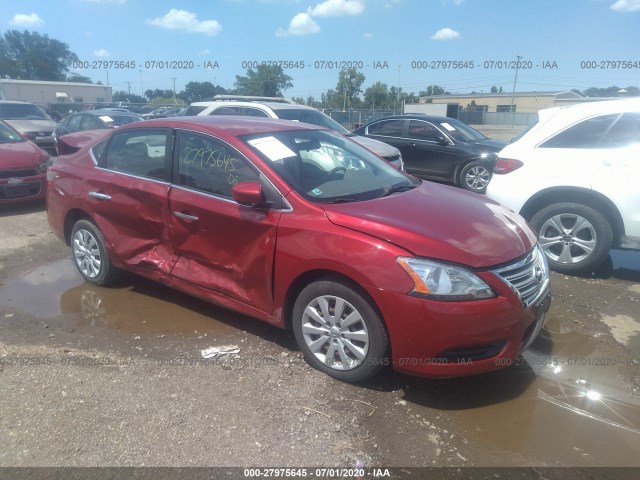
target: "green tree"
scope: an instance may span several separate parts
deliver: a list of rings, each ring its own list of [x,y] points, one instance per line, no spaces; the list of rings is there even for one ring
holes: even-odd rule
[[[388,108],[389,102],[389,91],[388,86],[384,83],[378,81],[364,91],[364,103],[367,108],[373,108],[384,109]]]
[[[621,88],[616,85],[604,88],[592,87],[588,88],[582,92],[582,95],[589,97],[625,97],[636,96],[640,95],[639,87],[631,86]],[[578,90],[577,93],[581,93]]]
[[[9,30],[0,39],[0,76],[18,79],[52,81],[65,81],[72,62],[79,60],[76,54],[70,51],[67,44],[36,32]]]
[[[66,77],[66,82],[86,83],[91,84],[94,82],[88,77],[76,74],[72,74],[72,75]]]
[[[365,75],[353,68],[344,69],[339,72],[338,82],[335,90],[343,97],[343,106],[353,106],[355,100],[359,101],[359,94],[362,92],[361,87],[365,79]]]
[[[314,96],[308,96],[306,102],[307,105],[316,108],[322,108],[322,103],[321,101],[317,101]]]
[[[247,95],[277,97],[282,96],[282,91],[293,87],[292,78],[284,73],[283,68],[279,65],[269,65],[259,64],[256,69],[248,69],[245,76],[236,75],[235,87],[238,95]]]
[[[419,95],[422,96],[428,96],[443,95],[447,93],[443,87],[435,85],[429,85],[424,91],[420,91]]]
[[[185,101],[189,103],[203,100],[207,98],[211,98],[217,95],[222,95],[227,94],[227,90],[219,85],[215,85],[211,82],[208,81],[204,82],[192,82],[187,83],[184,89],[177,96]]]
[[[112,96],[112,100],[115,102],[122,102],[134,104],[143,104],[147,103],[147,99],[139,95],[131,94],[124,91],[115,91]]]
[[[325,92],[321,94],[321,104],[323,108],[337,108],[341,106],[340,100],[336,91],[332,89],[330,89]]]
[[[292,97],[291,100],[296,103],[298,104],[305,105],[306,103],[303,97]]]
[[[416,93],[412,92],[410,93],[406,93],[405,96],[404,94],[405,104],[414,103],[418,103],[419,101],[419,97]]]
[[[501,85],[499,88],[495,86],[492,86],[490,91],[492,94],[499,93],[503,93],[503,88]]]
[[[150,100],[156,98],[173,98],[173,90],[169,89],[161,90],[163,89],[158,89],[150,90],[150,89],[145,91],[145,96]]]

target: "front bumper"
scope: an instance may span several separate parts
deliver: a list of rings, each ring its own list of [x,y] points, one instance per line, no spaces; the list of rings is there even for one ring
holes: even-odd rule
[[[44,198],[46,194],[47,185],[45,173],[26,177],[8,178],[0,178],[0,204],[17,202]]]
[[[391,292],[378,292],[376,300],[388,327],[391,344],[391,362],[394,370],[404,373],[427,377],[442,378],[472,375],[498,370],[513,364],[513,360],[534,341],[543,326],[550,303],[550,294],[547,289],[532,306],[523,308],[519,298],[504,289],[497,298],[465,302],[439,302]]]

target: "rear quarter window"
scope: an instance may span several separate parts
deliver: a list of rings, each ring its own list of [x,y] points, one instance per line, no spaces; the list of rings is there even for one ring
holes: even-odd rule
[[[619,114],[609,114],[595,117],[582,121],[557,134],[550,139],[541,144],[539,148],[598,148],[602,140],[615,120],[621,115]]]

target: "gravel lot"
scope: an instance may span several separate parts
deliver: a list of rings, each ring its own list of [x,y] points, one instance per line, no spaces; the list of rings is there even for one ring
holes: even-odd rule
[[[347,466],[413,467],[430,466],[640,466],[640,254],[614,251],[608,264],[588,278],[552,275],[553,303],[543,335],[517,364],[501,372],[471,378],[435,381],[405,376],[387,370],[366,385],[355,386],[338,382],[308,367],[290,335],[268,325],[188,297],[136,277],[128,277],[112,288],[98,288],[82,282],[71,261],[68,248],[50,233],[43,204],[0,209],[0,446],[0,466]],[[200,352],[205,347],[237,344],[240,354],[206,362]],[[530,469],[528,478],[562,478]],[[564,478],[582,478],[579,473],[564,471]]]

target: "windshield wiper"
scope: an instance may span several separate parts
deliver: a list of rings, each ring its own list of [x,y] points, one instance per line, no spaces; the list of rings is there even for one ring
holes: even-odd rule
[[[321,202],[321,203],[332,204],[349,203],[361,201],[360,199],[352,198],[344,197],[346,198],[339,198],[329,201],[325,202]]]
[[[401,185],[393,187],[390,188],[383,193],[381,197],[385,197],[391,195],[391,194],[410,190],[416,187],[416,185],[410,185],[412,184],[408,185]]]

